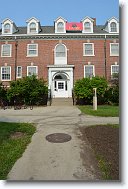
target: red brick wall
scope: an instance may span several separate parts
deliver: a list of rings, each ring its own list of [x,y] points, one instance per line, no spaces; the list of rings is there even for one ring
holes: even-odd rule
[[[84,65],[87,65],[89,61],[91,64],[95,66],[95,75],[104,76],[105,74],[105,62],[104,57],[105,59],[104,50],[104,40],[102,39],[96,39],[94,40],[90,39],[90,43],[94,43],[94,56],[91,57],[83,56],[83,43],[87,43],[89,41],[85,39],[86,40],[80,39],[82,40],[61,40],[63,44],[65,44],[68,50],[67,55],[68,53],[68,64],[74,65],[74,80],[76,80],[84,77]],[[54,64],[54,51],[53,51],[55,47],[59,42],[59,40],[34,40],[34,43],[38,43],[38,56],[36,57],[27,57],[27,44],[31,44],[31,40],[23,40],[23,39],[18,41],[17,62],[17,66],[22,66],[22,75],[23,77],[27,75],[27,66],[31,66],[32,61],[34,66],[38,66],[38,78],[39,78],[43,77],[46,81],[48,78],[48,70],[47,65]],[[8,41],[8,44],[12,44],[12,57],[7,58],[3,57],[0,56],[0,67],[7,63],[8,66],[11,66],[12,74],[12,80],[14,80],[15,76],[14,72],[15,58],[15,42],[11,41]],[[106,54],[107,76],[108,80],[110,78],[111,68],[111,64],[114,64],[115,62],[119,62],[119,57],[110,57],[110,43],[115,42],[112,40],[108,40],[107,38],[106,47]],[[1,51],[1,45],[6,43],[4,42],[0,42],[0,53]],[[117,39],[116,42],[118,42]]]

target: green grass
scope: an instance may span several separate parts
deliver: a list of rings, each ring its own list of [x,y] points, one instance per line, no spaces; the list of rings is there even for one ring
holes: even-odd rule
[[[16,161],[16,160],[20,158],[25,150],[27,145],[30,143],[32,135],[33,135],[36,129],[32,124],[24,123],[8,123],[0,122],[0,180],[4,180],[7,179],[7,176],[12,167]],[[15,133],[16,132],[21,132],[26,133],[20,138],[14,139],[10,138],[11,134]]]
[[[85,105],[87,106],[78,106],[78,107],[81,111],[81,112],[86,114],[95,116],[108,117],[118,117],[119,115],[119,106],[103,105],[98,105],[97,110],[93,110],[93,106],[89,105]]]

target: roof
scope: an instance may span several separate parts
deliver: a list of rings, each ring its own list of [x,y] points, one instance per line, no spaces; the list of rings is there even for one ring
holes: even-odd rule
[[[41,26],[40,29],[41,29],[39,33],[40,34],[54,34],[55,33],[55,29],[54,26]],[[98,26],[94,26],[94,31],[93,29],[94,33],[95,34],[104,34],[109,33],[104,30],[104,25],[96,25]],[[23,34],[27,34],[27,27],[17,27],[17,32],[13,33],[18,35]],[[0,35],[2,31],[0,28]],[[77,33],[81,33],[81,31],[79,32],[75,32]],[[70,33],[69,30],[68,33]],[[72,34],[72,31],[71,32]]]

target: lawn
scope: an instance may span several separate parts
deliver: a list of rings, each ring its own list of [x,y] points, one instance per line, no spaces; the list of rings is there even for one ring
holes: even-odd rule
[[[78,106],[78,107],[81,111],[81,112],[89,115],[105,117],[118,117],[119,115],[119,106],[103,105],[98,105],[97,110],[93,110],[93,106],[89,105],[85,105],[87,106]]]
[[[16,160],[20,158],[25,150],[27,145],[30,143],[32,135],[33,135],[36,129],[32,124],[24,123],[8,123],[0,122],[0,180],[4,180],[7,179],[7,176],[12,167],[16,161]]]

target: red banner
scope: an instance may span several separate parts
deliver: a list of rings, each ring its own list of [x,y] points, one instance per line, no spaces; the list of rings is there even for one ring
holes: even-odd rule
[[[70,23],[66,23],[66,30],[69,31],[82,31],[83,29],[83,24],[81,23],[74,22]]]

